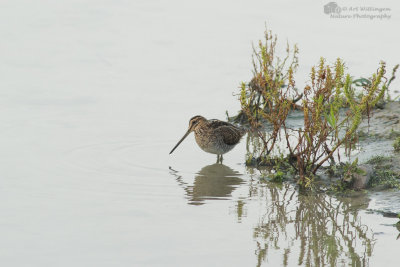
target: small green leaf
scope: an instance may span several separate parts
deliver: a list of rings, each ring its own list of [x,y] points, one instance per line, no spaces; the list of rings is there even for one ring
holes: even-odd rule
[[[335,117],[333,105],[331,105],[330,108],[330,116],[331,126],[334,128],[336,128],[336,117]]]

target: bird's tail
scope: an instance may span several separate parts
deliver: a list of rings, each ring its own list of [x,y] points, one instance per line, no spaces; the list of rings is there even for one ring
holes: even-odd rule
[[[250,129],[247,128],[242,126],[237,126],[239,129],[241,137],[243,137],[246,133],[250,132]]]

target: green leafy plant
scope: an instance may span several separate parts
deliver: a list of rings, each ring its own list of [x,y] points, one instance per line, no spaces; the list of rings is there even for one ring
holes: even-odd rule
[[[288,44],[286,50],[286,56],[282,59],[276,56],[277,37],[273,35],[270,31],[265,30],[265,41],[260,41],[257,48],[253,46],[253,79],[248,83],[242,82],[240,95],[241,111],[235,121],[248,122],[251,128],[257,133],[263,144],[263,148],[260,154],[265,155],[269,155],[278,139],[280,129],[285,121],[289,112],[294,106],[295,102],[300,98],[295,87],[294,76],[298,66],[298,49],[296,44],[292,49]],[[262,132],[260,128],[262,121],[266,121],[271,125],[272,129],[271,133],[267,135]]]
[[[306,86],[304,90],[304,96],[302,104],[304,115],[304,128],[289,132],[283,123],[286,139],[289,150],[290,156],[297,158],[296,162],[293,166],[298,172],[300,176],[300,180],[304,180],[306,176],[315,175],[318,169],[329,159],[334,163],[334,153],[337,152],[338,159],[340,159],[339,148],[344,147],[346,155],[350,155],[352,149],[357,141],[357,136],[356,131],[358,127],[363,119],[363,113],[370,117],[370,112],[377,102],[382,99],[388,87],[388,82],[384,76],[386,69],[386,65],[382,61],[376,73],[372,75],[371,83],[361,92],[361,98],[357,101],[352,84],[352,80],[350,75],[344,73],[345,66],[342,60],[338,59],[333,67],[325,64],[325,60],[322,58],[317,68],[313,67],[311,71],[311,84]],[[341,117],[339,114],[339,110],[346,107],[349,109]],[[297,141],[294,145],[289,142],[291,136],[297,137]]]
[[[393,147],[396,152],[400,152],[400,137],[399,137],[397,138],[396,138],[393,144]]]
[[[303,185],[309,185],[318,169],[329,160],[335,164],[335,156],[340,161],[339,149],[344,148],[345,154],[349,156],[357,141],[356,131],[364,118],[369,118],[373,107],[384,98],[390,84],[393,80],[398,66],[394,68],[390,79],[385,78],[386,64],[382,61],[377,71],[368,79],[353,80],[351,75],[345,72],[346,68],[343,60],[339,59],[332,65],[328,65],[325,59],[321,58],[318,65],[312,68],[310,74],[310,82],[304,89],[304,94],[299,94],[295,86],[294,73],[298,66],[298,49],[296,45],[292,50],[287,46],[287,56],[282,60],[275,56],[276,50],[277,38],[266,30],[264,43],[260,41],[258,49],[254,49],[253,63],[254,69],[254,76],[249,84],[242,83],[240,98],[242,116],[244,116],[252,129],[261,141],[262,148],[258,149],[258,153],[251,153],[252,158],[258,157],[262,159],[271,157],[272,153],[276,148],[277,141],[281,140],[286,143],[288,151],[286,154],[287,160],[299,175],[299,183]],[[303,110],[303,127],[296,129],[289,128],[286,122],[289,112],[295,109]],[[268,133],[262,128],[263,122],[268,122],[270,131]],[[301,99],[301,106],[295,103]],[[282,150],[279,154],[274,156],[282,157]],[[356,93],[356,87],[360,90]]]
[[[348,184],[352,183],[353,181],[353,175],[357,173],[358,174],[366,174],[362,170],[358,168],[358,158],[356,158],[353,162],[345,164],[344,168],[344,172],[342,180]]]
[[[284,179],[284,173],[282,171],[278,170],[277,172],[272,175],[272,179],[271,180],[275,182],[282,182]]]

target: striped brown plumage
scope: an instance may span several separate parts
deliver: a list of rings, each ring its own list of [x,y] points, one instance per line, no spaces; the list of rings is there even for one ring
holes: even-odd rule
[[[177,144],[171,151],[170,155],[185,138],[193,131],[195,135],[195,139],[200,148],[206,152],[214,154],[217,154],[217,162],[222,162],[222,155],[228,152],[234,148],[239,142],[241,138],[245,133],[245,130],[238,127],[230,123],[218,120],[208,120],[201,116],[195,116],[189,120],[189,127],[186,133]]]

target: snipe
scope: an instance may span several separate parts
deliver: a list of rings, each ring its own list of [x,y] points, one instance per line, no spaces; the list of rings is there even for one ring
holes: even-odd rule
[[[186,133],[175,146],[170,153],[171,154],[191,132],[194,132],[196,141],[200,148],[206,152],[214,154],[217,154],[217,162],[222,162],[222,155],[228,152],[234,148],[239,142],[241,138],[245,133],[244,130],[230,123],[214,119],[208,120],[201,116],[195,116],[189,120],[189,127]]]

